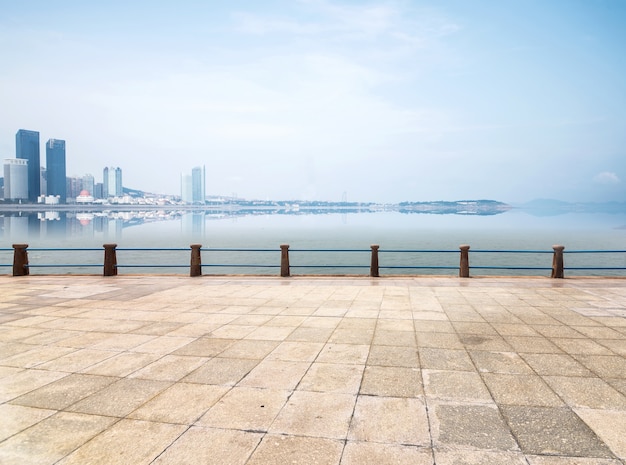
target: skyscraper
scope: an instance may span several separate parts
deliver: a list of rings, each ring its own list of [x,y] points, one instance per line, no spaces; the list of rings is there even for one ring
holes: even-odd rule
[[[7,200],[19,200],[28,198],[28,160],[17,159],[4,159],[4,198]]]
[[[205,170],[204,166],[202,167],[194,167],[192,170],[192,203],[205,203]]]
[[[109,167],[105,167],[103,171],[103,198],[116,197],[120,197],[123,195],[122,178],[122,172],[121,168]]]
[[[16,134],[16,158],[20,159],[24,159],[28,161],[28,200],[32,202],[37,202],[37,198],[40,194],[40,155],[39,132],[21,129]]]
[[[66,177],[66,163],[65,140],[51,139],[46,144],[46,157],[47,179],[47,195],[59,196],[60,203],[66,203],[67,198]]]

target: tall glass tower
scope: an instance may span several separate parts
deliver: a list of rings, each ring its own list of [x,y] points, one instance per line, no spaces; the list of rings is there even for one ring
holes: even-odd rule
[[[192,170],[192,202],[204,204],[205,200],[205,166],[201,167],[194,167]]]
[[[116,197],[120,197],[123,195],[122,178],[122,172],[121,168],[109,167],[105,167],[103,171],[103,198]]]
[[[40,194],[40,155],[39,132],[21,129],[16,134],[16,158],[28,160],[28,199],[32,202],[37,202],[37,198]]]
[[[66,170],[66,163],[65,140],[51,139],[46,144],[46,157],[47,179],[47,195],[59,196],[59,203],[66,203],[67,195]]]

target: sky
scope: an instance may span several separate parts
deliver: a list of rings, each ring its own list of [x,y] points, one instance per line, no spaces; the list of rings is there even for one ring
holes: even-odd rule
[[[424,1],[284,0],[79,1],[0,0],[0,158],[15,158],[15,134],[19,128],[40,131],[43,164],[45,142],[51,138],[66,140],[67,176],[93,174],[99,183],[104,166],[122,167],[124,186],[162,194],[180,194],[180,177],[196,166],[206,165],[206,194],[252,199],[387,202],[474,199],[492,199],[514,203],[543,197],[571,201],[626,201],[626,0],[458,0]]]

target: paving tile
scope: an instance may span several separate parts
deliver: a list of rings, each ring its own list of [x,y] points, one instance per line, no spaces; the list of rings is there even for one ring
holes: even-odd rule
[[[186,426],[124,419],[109,428],[59,462],[59,465],[81,465],[87,463],[124,464],[149,464],[157,457],[175,440],[185,431]]]
[[[381,330],[377,328],[373,337],[372,344],[377,345],[396,346],[413,347],[417,347],[417,342],[415,334],[413,332],[403,331],[395,331]]]
[[[297,435],[345,440],[356,400],[356,396],[346,394],[299,391],[295,391],[270,428],[268,432],[278,434]]]
[[[372,366],[367,366],[366,365],[359,393],[363,395],[398,397],[415,397],[423,394],[423,388],[419,369],[415,368]]]
[[[384,443],[378,443],[354,441],[349,440],[346,445],[342,456],[341,465],[385,464],[404,465],[432,465],[433,462],[431,450],[426,448],[404,445]]]
[[[45,370],[71,372],[77,372],[85,369],[114,356],[115,352],[106,350],[80,349],[63,356],[57,358],[51,361],[38,365],[38,368]]]
[[[426,396],[430,398],[454,400],[460,402],[489,403],[494,402],[483,381],[476,372],[452,371],[423,370],[422,373],[424,381],[424,389]]]
[[[361,385],[364,367],[357,365],[322,363],[315,362],[310,367],[302,379],[297,387],[298,390],[324,392],[353,394],[357,394]]]
[[[0,462],[4,465],[42,465],[55,463],[116,422],[118,420],[108,417],[64,412],[60,412],[43,420],[31,427],[11,437],[0,444]]]
[[[621,460],[626,461],[626,411],[622,410],[588,409],[575,408],[575,412],[611,450]]]
[[[0,417],[2,420],[0,423],[0,442],[24,430],[56,413],[54,410],[39,408],[32,408],[19,405],[3,404],[0,407]]]
[[[623,462],[617,459],[602,459],[598,458],[576,457],[538,456],[530,455],[526,455],[529,465],[623,465]]]
[[[32,368],[60,357],[76,351],[74,348],[47,346],[30,346],[35,348],[4,358],[3,358],[1,362],[3,366],[8,366],[22,368]]]
[[[592,376],[591,372],[571,356],[566,354],[530,354],[526,353],[520,355],[531,367],[538,375],[552,375],[575,376]]]
[[[281,343],[277,341],[245,340],[238,340],[230,344],[229,347],[219,354],[219,357],[243,359],[252,359],[259,360],[264,358],[275,349]]]
[[[548,455],[577,456],[599,458],[615,458],[609,449],[577,415],[569,409],[545,407],[504,405],[500,407],[501,411],[524,453],[538,455]]]
[[[498,352],[476,351],[471,351],[470,355],[476,366],[479,372],[499,373],[520,374],[533,374],[534,372],[518,354],[514,352]]]
[[[320,342],[324,343],[328,341],[332,334],[334,330],[333,328],[315,327],[308,327],[302,326],[295,329],[285,340],[292,341]]]
[[[318,355],[324,346],[324,344],[320,342],[302,342],[284,341],[278,346],[267,356],[267,360],[295,361],[312,362]]]
[[[435,453],[436,465],[527,465],[524,455],[518,452],[504,451],[472,450],[474,449],[457,449],[449,450],[438,448],[434,451]]]
[[[417,332],[417,343],[419,347],[423,347],[447,349],[464,349],[464,346],[456,334],[446,333]]]
[[[29,369],[22,371],[3,377],[0,381],[0,402],[5,402],[19,396],[51,383],[68,375],[69,373],[54,371]]]
[[[598,378],[565,377],[551,376],[542,377],[550,387],[571,407],[583,407],[599,409],[608,408],[626,410],[626,397],[617,391],[604,381]]]
[[[190,373],[203,364],[208,360],[206,357],[166,355],[141,369],[136,371],[129,376],[129,378],[136,378],[167,381],[177,381]]]
[[[295,464],[310,465],[308,464],[325,465],[334,465],[339,464],[344,446],[342,441],[320,438],[277,435],[266,435],[248,462],[247,465],[272,465]]]
[[[293,390],[300,381],[310,366],[310,362],[296,362],[273,360],[263,360],[257,366],[252,369],[248,375],[239,382],[240,386],[256,387],[260,388]]]
[[[626,379],[626,358],[618,356],[590,355],[577,355],[576,359],[600,377],[605,378],[617,378]]]
[[[558,407],[564,404],[545,383],[539,376],[487,373],[483,373],[482,376],[494,399],[498,405],[540,406],[549,407]]]
[[[244,359],[224,358],[218,357],[209,360],[197,369],[182,379],[183,382],[219,385],[227,385],[232,386],[236,384],[254,368],[259,362],[259,360],[253,359]]]
[[[221,353],[234,343],[236,341],[229,339],[207,338],[199,338],[188,344],[173,352],[174,355],[205,357],[210,357],[215,356]]]
[[[225,386],[218,386],[199,384],[177,383],[162,392],[128,415],[129,418],[156,422],[186,424],[192,424],[200,417],[230,389]]]
[[[328,343],[324,347],[316,359],[317,362],[347,364],[365,364],[369,353],[370,347],[369,345],[359,344],[341,344]]]
[[[428,420],[424,403],[421,399],[412,398],[382,397],[366,396],[362,395],[358,397],[348,436],[348,439],[356,441],[366,441],[388,443],[396,443],[407,445],[426,446],[430,445],[430,438]]]
[[[67,376],[10,401],[14,404],[24,406],[62,410],[88,396],[91,395],[118,380],[118,378],[79,374],[71,374]]]
[[[84,413],[95,415],[102,415],[124,417],[137,408],[171,385],[171,382],[136,379],[122,379],[75,403],[67,409],[70,411]]]
[[[564,352],[573,355],[614,355],[611,351],[590,339],[566,338],[555,338],[551,340]]]
[[[421,348],[419,352],[421,364],[422,368],[428,369],[439,370],[470,371],[476,370],[466,350],[428,348]]]
[[[158,355],[166,355],[194,341],[194,338],[186,337],[158,336],[144,343],[134,347],[132,350],[134,352],[160,354]]]
[[[387,345],[372,345],[370,349],[367,361],[367,365],[370,365],[405,367],[418,368],[419,366],[419,358],[417,348],[411,347],[403,347]]]
[[[290,395],[290,391],[244,387],[234,387],[208,410],[197,422],[198,425],[219,428],[262,432],[266,432],[272,422],[286,403]]]

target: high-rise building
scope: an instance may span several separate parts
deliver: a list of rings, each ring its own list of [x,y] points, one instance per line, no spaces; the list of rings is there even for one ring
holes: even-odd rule
[[[181,200],[186,203],[192,203],[193,199],[192,178],[189,174],[181,174]]]
[[[17,159],[4,159],[4,198],[7,200],[17,200],[28,199],[28,160],[16,158]]]
[[[39,132],[21,129],[16,134],[16,158],[21,159],[28,160],[28,200],[32,202],[37,202],[37,199],[40,194],[40,155]]]
[[[46,145],[46,158],[47,180],[47,195],[59,196],[60,203],[66,203],[67,198],[66,175],[66,162],[65,141],[57,139],[49,139]]]
[[[105,167],[103,173],[103,198],[116,197],[120,197],[123,195],[122,178],[122,172],[121,168],[109,167]]]
[[[192,203],[205,203],[205,166],[202,167],[194,167],[192,170],[192,177],[191,181],[192,187]]]
[[[85,174],[83,177],[82,188],[84,190],[88,190],[89,194],[95,197],[94,192],[95,181],[93,175],[89,174]]]

